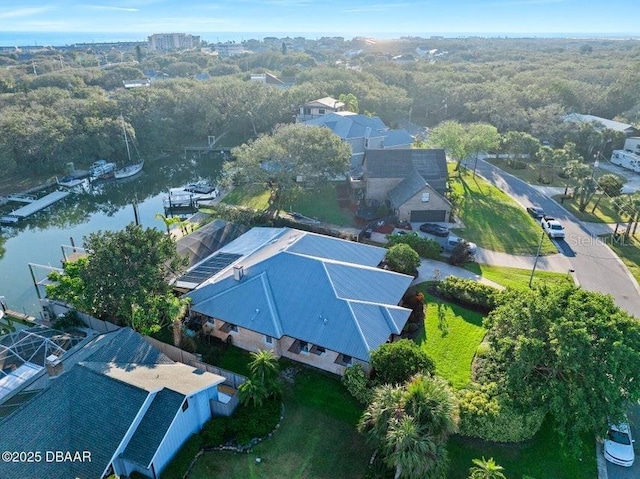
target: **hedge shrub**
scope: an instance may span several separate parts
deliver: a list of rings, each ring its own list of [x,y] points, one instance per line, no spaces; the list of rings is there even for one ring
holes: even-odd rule
[[[523,413],[510,406],[506,397],[499,393],[497,384],[492,382],[483,384],[474,383],[469,387],[457,392],[460,408],[459,435],[473,437],[494,442],[520,442],[532,438],[540,428],[545,416],[544,411],[538,409]]]
[[[416,251],[420,257],[425,258],[436,259],[440,258],[441,252],[441,248],[440,244],[433,240],[421,237],[415,232],[403,234],[395,234],[389,235],[388,234],[386,248],[399,244],[406,244]]]
[[[435,365],[432,359],[414,342],[408,339],[403,339],[390,343],[385,343],[380,346],[370,354],[371,360],[371,364],[375,371],[375,375],[374,379],[377,384],[392,384],[394,385],[403,383],[416,374],[421,373],[433,374],[435,371]]]
[[[204,426],[200,434],[203,440],[203,447],[214,447],[222,445],[231,439],[230,434],[229,424],[231,417],[214,416]]]
[[[242,445],[247,444],[252,438],[261,438],[266,436],[274,430],[279,421],[281,414],[281,400],[267,400],[259,407],[244,405],[240,405],[228,422],[228,436],[234,440],[237,444]]]
[[[442,298],[468,308],[486,313],[494,309],[498,304],[501,291],[492,287],[473,280],[464,279],[453,276],[449,276],[443,281],[439,282],[436,286],[436,292]]]
[[[356,400],[362,404],[367,404],[370,402],[372,395],[372,390],[369,386],[369,379],[359,363],[355,363],[346,369],[344,374],[341,379],[347,390]]]
[[[183,479],[189,468],[192,462],[200,450],[202,445],[202,437],[198,434],[194,434],[185,442],[176,455],[161,474],[161,479]]]

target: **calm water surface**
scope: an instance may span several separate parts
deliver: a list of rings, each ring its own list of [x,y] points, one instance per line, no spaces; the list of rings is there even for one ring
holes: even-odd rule
[[[135,177],[118,181],[112,180],[96,185],[90,194],[72,195],[47,209],[19,223],[17,227],[1,227],[0,246],[4,248],[4,253],[0,258],[0,296],[5,296],[9,307],[14,310],[38,316],[40,311],[37,295],[29,269],[28,264],[32,263],[60,268],[63,255],[61,245],[71,245],[71,237],[79,247],[85,236],[95,231],[120,230],[134,221],[133,202],[137,199],[141,226],[164,230],[164,223],[154,217],[158,213],[164,213],[162,200],[169,188],[181,186],[200,179],[214,182],[219,178],[222,160],[211,155],[206,155],[201,158],[186,159],[169,157],[159,160],[146,162],[144,171]],[[40,272],[39,279],[45,276],[45,272]],[[20,205],[13,203],[14,208]]]

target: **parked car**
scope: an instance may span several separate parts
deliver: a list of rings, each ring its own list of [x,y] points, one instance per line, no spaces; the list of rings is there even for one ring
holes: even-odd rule
[[[540,221],[543,229],[547,235],[551,238],[565,238],[565,232],[564,228],[555,218],[544,216]]]
[[[453,251],[458,244],[462,242],[466,243],[469,251],[472,255],[475,255],[477,251],[477,244],[470,242],[468,242],[462,238],[452,235],[451,235],[441,244],[444,250],[449,252]]]
[[[631,467],[634,462],[634,441],[632,438],[629,426],[627,422],[616,425],[611,425],[607,433],[603,446],[605,459],[615,464],[626,467]]]
[[[397,222],[395,226],[397,229],[406,230],[412,230],[412,226],[409,222],[405,221],[399,221],[401,222]]]
[[[446,227],[439,225],[435,223],[425,223],[419,226],[420,231],[436,236],[441,237],[449,237],[449,231]]]
[[[536,219],[540,219],[544,217],[545,213],[543,209],[539,207],[533,206],[526,208],[527,212],[534,218]]]

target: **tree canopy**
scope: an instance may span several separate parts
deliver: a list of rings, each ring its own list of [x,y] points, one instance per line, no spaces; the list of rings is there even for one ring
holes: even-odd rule
[[[397,385],[405,382],[412,376],[417,373],[433,374],[435,371],[435,365],[432,359],[414,342],[408,339],[403,339],[389,343],[386,343],[380,346],[375,350],[371,352],[371,364],[375,372],[375,381],[380,384],[388,384]]]
[[[74,262],[66,262],[63,273],[53,273],[50,277],[58,283],[47,286],[47,295],[66,301],[75,307],[99,318],[121,325],[128,325],[141,332],[148,332],[162,325],[167,325],[174,319],[175,311],[180,310],[179,300],[172,295],[168,280],[182,271],[185,266],[185,260],[178,256],[174,240],[160,231],[131,224],[119,232],[101,231],[91,234],[84,238],[84,245],[88,252],[87,257]]]
[[[513,403],[525,409],[542,408],[551,414],[561,436],[569,446],[580,433],[603,434],[611,421],[621,421],[629,402],[640,399],[640,323],[616,306],[611,297],[570,286],[545,286],[532,291],[506,291],[500,305],[486,318],[489,363],[493,366]]]
[[[225,164],[225,172],[228,182],[237,185],[256,185],[267,188],[271,193],[269,201],[269,208],[275,215],[297,192],[303,184],[314,184],[346,174],[351,156],[350,147],[327,128],[300,124],[279,125],[271,135],[263,135],[255,140],[233,149],[232,153],[236,158],[235,162]]]
[[[406,274],[413,275],[420,263],[420,257],[416,251],[408,244],[402,243],[398,243],[389,248],[385,256],[385,260],[387,263],[390,270]]]

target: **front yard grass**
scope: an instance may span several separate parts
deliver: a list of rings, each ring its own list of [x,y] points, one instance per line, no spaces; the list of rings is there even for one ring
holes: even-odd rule
[[[454,231],[468,241],[475,242],[481,247],[498,252],[517,254],[535,255],[537,250],[540,236],[540,226],[527,214],[525,210],[510,197],[478,176],[474,178],[469,171],[463,171],[459,174],[451,172],[450,177],[452,191],[461,198],[461,203],[458,209],[458,213],[465,227]],[[541,251],[542,255],[557,253],[557,249],[546,236],[543,242]]]
[[[617,212],[613,207],[610,199],[606,198],[602,199],[593,213],[592,212],[593,207],[598,199],[599,195],[598,195],[588,204],[584,212],[580,212],[578,208],[578,202],[572,198],[566,198],[562,201],[562,195],[557,195],[552,198],[555,200],[578,219],[585,222],[602,223],[612,223],[621,222],[622,220]]]
[[[296,375],[293,387],[285,391],[285,415],[280,427],[271,438],[260,443],[248,454],[215,451],[207,452],[200,457],[188,477],[194,479],[218,477],[234,479],[257,478],[292,478],[327,479],[337,477],[355,479],[363,477],[372,451],[364,444],[364,438],[357,433],[355,426],[363,410],[345,390],[338,378],[311,369],[301,369]],[[288,365],[285,360],[283,367]]]
[[[451,383],[454,388],[459,389],[465,387],[471,380],[471,365],[477,349],[486,334],[486,330],[482,325],[483,316],[479,313],[440,300],[428,294],[426,290],[426,283],[422,283],[416,287],[425,294],[425,326],[415,340],[426,353],[434,360],[436,367],[436,373]]]
[[[640,240],[632,236],[623,245],[618,241],[613,241],[612,234],[599,237],[606,242],[620,258],[627,267],[638,283],[640,283]]]
[[[467,263],[464,268],[476,274],[480,275],[505,287],[511,287],[515,289],[528,289],[531,270],[526,269],[496,266],[474,263]],[[560,273],[536,270],[534,276],[533,285],[543,283],[547,284],[551,283],[560,284],[573,284],[572,278],[566,273]]]

